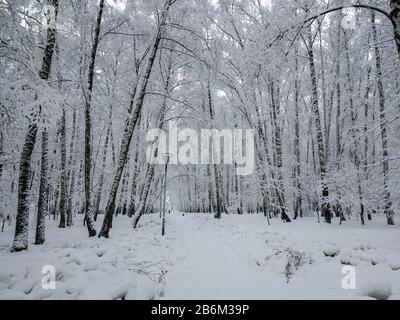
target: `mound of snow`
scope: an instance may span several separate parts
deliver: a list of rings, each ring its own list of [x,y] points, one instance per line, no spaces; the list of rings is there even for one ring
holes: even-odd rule
[[[347,251],[347,252],[342,253],[340,257],[341,261],[341,262],[343,265],[358,266],[360,262],[360,259],[356,257],[354,257],[352,253]]]
[[[396,271],[400,270],[400,257],[394,257],[390,259],[389,264],[390,268],[394,271]]]
[[[340,250],[337,246],[333,245],[329,245],[324,248],[323,247],[323,252],[326,257],[335,257],[340,254]]]
[[[376,265],[386,262],[386,261],[385,257],[379,254],[376,254],[372,255],[370,259],[372,264],[372,265]]]
[[[390,283],[386,281],[382,281],[382,282],[369,283],[365,285],[364,286],[361,291],[361,295],[373,298],[379,300],[388,300],[389,298],[392,294],[392,287]]]

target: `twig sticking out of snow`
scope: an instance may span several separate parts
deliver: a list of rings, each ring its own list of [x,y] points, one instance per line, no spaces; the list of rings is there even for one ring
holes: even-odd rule
[[[305,264],[312,264],[313,262],[314,261],[303,253],[295,250],[289,249],[287,255],[287,263],[285,267],[285,271],[284,273],[286,277],[288,283],[293,276],[295,271],[296,271],[302,266]]]
[[[312,258],[311,257],[307,257],[305,253],[289,248],[288,248],[284,250],[278,250],[273,254],[266,257],[265,260],[266,262],[272,259],[272,258],[286,253],[287,263],[286,261],[285,267],[284,274],[288,283],[293,276],[295,271],[297,271],[299,268],[305,264],[311,264],[314,262]],[[260,265],[259,263],[256,264]]]
[[[157,263],[152,263],[148,261],[144,261],[134,266],[129,268],[129,271],[148,276],[149,279],[159,284],[165,285],[166,281],[165,276],[168,272],[169,271],[165,270],[163,265],[161,262]]]

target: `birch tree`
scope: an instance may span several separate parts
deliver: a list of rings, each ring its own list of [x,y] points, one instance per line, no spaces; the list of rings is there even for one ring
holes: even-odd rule
[[[11,251],[16,252],[26,250],[28,247],[28,241],[29,207],[28,202],[29,176],[31,168],[31,161],[33,150],[35,146],[38,129],[38,124],[37,122],[40,115],[40,107],[36,111],[35,109],[33,117],[29,124],[28,130],[25,139],[21,155],[19,174],[18,193],[18,207],[16,219],[15,235]],[[42,65],[39,71],[39,78],[44,81],[49,80],[55,47],[57,30],[56,32],[56,24],[48,22],[47,29],[47,34],[46,45],[44,49]],[[56,22],[58,11],[58,0],[49,0],[48,2],[54,9],[54,22]]]
[[[90,237],[96,236],[96,230],[94,229],[91,202],[91,177],[92,155],[92,143],[91,139],[92,131],[91,111],[94,79],[96,58],[100,37],[101,24],[105,2],[104,0],[100,0],[93,41],[91,53],[91,59],[88,74],[88,85],[87,90],[84,90],[86,103],[85,106],[85,219],[89,234]]]
[[[144,72],[138,85],[137,95],[135,97],[134,110],[130,119],[127,125],[121,145],[121,148],[118,165],[116,171],[108,200],[103,225],[98,237],[103,237],[108,238],[109,236],[110,225],[115,207],[116,194],[118,189],[124,168],[125,167],[129,149],[132,138],[133,132],[137,124],[138,120],[143,104],[146,91],[150,76],[159,47],[160,42],[165,29],[169,10],[172,4],[172,0],[166,0],[160,19],[158,28],[149,52],[147,64]]]

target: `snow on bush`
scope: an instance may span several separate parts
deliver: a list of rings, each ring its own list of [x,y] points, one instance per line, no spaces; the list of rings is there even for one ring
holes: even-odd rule
[[[379,300],[388,300],[392,294],[392,287],[390,283],[386,281],[380,281],[382,282],[369,283],[365,285],[364,286],[361,291],[361,295],[373,298]]]
[[[396,271],[400,270],[400,257],[396,256],[398,257],[394,257],[390,258],[389,264],[390,268],[394,271]]]
[[[372,256],[371,254],[370,260],[372,264],[373,266],[374,264],[374,266],[379,264],[384,263],[386,262],[386,258],[383,255],[379,254],[373,254]]]
[[[125,270],[117,270],[110,266],[103,268],[95,268],[91,265],[88,272],[84,270],[88,268],[83,268],[72,270],[67,266],[62,269],[58,266],[56,290],[47,290],[43,289],[42,284],[41,274],[35,271],[30,272],[26,275],[12,275],[2,278],[2,290],[0,290],[0,299],[78,299],[87,300],[91,299],[104,300],[131,299],[155,299],[163,295],[163,285],[155,282],[145,275],[141,275]]]
[[[268,256],[264,259],[264,263],[257,261],[257,266],[271,265],[278,270],[282,270],[288,284],[292,278],[296,271],[300,269],[303,265],[307,264],[311,264],[315,261],[307,254],[303,252],[296,250],[292,248],[287,248],[285,249],[277,250],[272,254]]]
[[[342,253],[340,257],[341,262],[343,265],[358,266],[358,265],[360,262],[360,260],[356,257],[354,257],[350,251],[346,251]]]
[[[326,257],[335,257],[340,254],[340,250],[337,246],[333,245],[329,245],[324,248],[323,247],[323,252]]]
[[[347,250],[343,252],[340,257],[342,264],[347,265],[358,266],[361,262],[365,262],[370,263],[374,266],[385,263],[387,262],[387,258],[380,252],[373,248],[369,245],[361,244],[360,245],[354,246],[352,250]]]
[[[290,249],[288,249],[287,254],[287,262],[286,264],[284,273],[286,277],[288,283],[293,276],[295,271],[296,271],[305,264],[312,264],[313,260],[305,254],[305,253]]]

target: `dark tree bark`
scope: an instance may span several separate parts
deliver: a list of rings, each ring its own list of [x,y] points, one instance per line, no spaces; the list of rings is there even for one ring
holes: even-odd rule
[[[118,189],[124,168],[125,167],[130,145],[135,127],[136,127],[142,108],[150,76],[159,47],[160,42],[166,26],[168,12],[172,3],[172,0],[167,0],[164,6],[164,8],[156,34],[152,45],[149,54],[146,68],[140,82],[139,89],[135,98],[135,107],[124,134],[122,142],[119,161],[108,200],[103,225],[98,237],[103,237],[108,238],[109,236],[110,225],[115,207],[115,202]]]
[[[342,151],[341,144],[341,125],[340,127],[341,121],[341,89],[340,76],[341,72],[340,63],[341,39],[341,28],[339,24],[338,26],[337,39],[337,57],[336,72],[335,76],[336,80],[336,157],[337,161],[340,159]]]
[[[66,228],[66,217],[67,195],[66,196],[67,188],[66,165],[66,126],[65,111],[63,110],[61,121],[61,125],[60,132],[61,136],[60,141],[60,153],[61,157],[60,170],[60,218],[59,228]]]
[[[394,35],[397,49],[400,59],[400,0],[390,0],[390,5],[391,9],[390,16],[392,20],[392,22],[394,26]]]
[[[4,165],[3,162],[3,144],[4,136],[3,131],[4,130],[0,129],[0,179],[1,179],[3,172]],[[2,122],[1,125],[3,125]]]
[[[70,153],[68,163],[68,169],[67,182],[69,182],[69,187],[67,203],[67,213],[66,211],[67,219],[67,226],[73,226],[73,203],[72,205],[75,180],[76,162],[75,146],[76,132],[76,108],[74,108],[73,113],[73,128],[70,145]]]
[[[28,235],[29,213],[28,197],[29,189],[29,178],[31,163],[31,159],[36,140],[38,130],[37,119],[40,110],[38,110],[37,115],[31,120],[23,147],[21,155],[19,176],[18,193],[18,203],[15,234],[13,244],[11,248],[11,252],[17,252],[25,250],[28,248]],[[47,38],[43,56],[42,65],[38,75],[42,80],[46,81],[49,79],[55,46],[56,40],[56,30],[53,24],[49,23],[47,30]],[[58,0],[50,0],[47,2],[55,8],[55,19],[57,18],[58,10]]]
[[[44,244],[45,240],[45,219],[48,213],[48,134],[45,128],[42,133],[42,148],[41,167],[41,171],[39,193],[38,210],[36,231],[35,242],[36,245],[40,245]]]
[[[214,217],[217,219],[221,219],[222,215],[222,198],[221,191],[220,174],[219,169],[217,164],[212,164],[213,169],[215,188],[216,200],[215,198],[216,204]],[[214,117],[213,104],[210,83],[208,83],[207,90],[208,103],[210,119],[211,119],[211,126],[213,130],[214,128]],[[217,152],[218,151],[214,149],[216,148],[212,148],[213,153]],[[212,143],[213,143],[214,146],[214,140]]]
[[[137,193],[137,177],[139,173],[139,150],[140,140],[140,136],[138,133],[136,140],[134,159],[133,158],[134,164],[132,177],[131,190],[131,194],[130,201],[128,209],[128,216],[131,217],[135,214],[135,210]],[[140,127],[140,119],[139,117],[138,123],[139,129]]]
[[[109,142],[112,128],[112,109],[110,109],[109,118],[109,122],[103,148],[103,152],[102,163],[101,172],[99,182],[99,187],[97,193],[95,202],[95,206],[94,221],[97,221],[100,209],[101,196],[102,194],[104,182],[104,176],[105,172],[108,149]]]
[[[323,201],[322,206],[322,214],[324,217],[326,223],[331,223],[331,212],[329,202],[328,204],[329,190],[326,181],[327,170],[324,144],[320,117],[318,93],[318,88],[316,71],[314,57],[313,45],[313,41],[310,28],[307,33],[308,39],[308,43],[307,45],[310,70],[311,79],[312,97],[312,108],[313,112],[317,138],[318,154],[319,162],[320,166],[320,170],[322,189],[322,197]]]
[[[279,98],[280,92],[279,87],[275,91],[275,83],[276,82],[272,81],[270,87],[272,106],[272,112],[273,116],[272,118],[274,127],[275,135],[276,161],[278,186],[276,189],[277,197],[281,219],[286,222],[292,222],[286,212],[285,195],[284,188],[282,170],[283,165],[282,152],[281,128],[278,122],[278,118],[280,114],[280,107]]]
[[[370,92],[371,88],[372,87],[368,86],[367,87],[364,99],[365,100],[364,109],[364,131],[363,129],[364,137],[364,156],[363,154],[364,160],[363,162],[365,179],[368,184],[369,178],[368,159],[369,137],[368,133],[369,111],[370,105],[369,101],[370,97]],[[367,77],[367,83],[370,83],[371,67],[368,68]],[[371,211],[370,209],[366,209],[367,213],[368,220],[372,220]]]
[[[348,92],[350,105],[351,121],[351,125],[350,134],[353,140],[353,144],[350,148],[350,156],[356,168],[357,174],[357,183],[360,208],[360,216],[361,224],[365,226],[365,209],[363,201],[363,192],[361,182],[361,174],[360,170],[361,164],[360,155],[361,149],[359,135],[359,131],[356,127],[357,114],[359,113],[355,110],[355,106],[353,98],[353,91],[354,93],[353,84],[353,80],[351,76],[351,63],[349,49],[347,41],[345,43],[345,47],[347,67],[346,73],[347,81]]]
[[[295,152],[296,162],[294,170],[295,176],[295,188],[297,189],[295,194],[294,215],[294,219],[296,219],[303,216],[302,202],[301,191],[301,183],[300,179],[301,173],[301,164],[300,141],[300,132],[299,109],[299,99],[300,83],[298,75],[299,70],[298,53],[298,47],[296,47],[295,58],[295,93],[295,140],[294,144]]]
[[[95,64],[100,37],[101,24],[104,7],[104,0],[100,0],[99,8],[97,18],[94,37],[91,54],[91,58],[88,75],[88,87],[86,93],[85,118],[85,189],[85,219],[89,234],[89,237],[96,236],[96,230],[94,229],[92,213],[91,198],[91,175],[92,155],[91,134],[92,136],[91,127],[92,126],[91,119],[91,109],[95,68]]]
[[[382,149],[382,153],[383,161],[382,159],[384,182],[383,186],[384,190],[384,212],[387,218],[388,225],[394,225],[394,213],[392,207],[391,197],[388,184],[389,174],[389,163],[388,140],[386,115],[385,106],[385,96],[383,84],[382,64],[380,51],[378,45],[377,36],[377,32],[375,20],[375,14],[372,10],[371,14],[372,32],[374,44],[375,59],[377,84],[378,89],[378,93],[380,112],[380,125],[381,131]]]
[[[146,213],[148,205],[148,200],[150,197],[151,187],[154,180],[155,171],[156,163],[149,163],[147,167],[145,178],[143,185],[141,189],[140,198],[138,205],[137,210],[134,214],[133,219],[133,228],[136,228],[138,224],[141,217]],[[163,99],[158,118],[158,129],[163,129],[165,117],[167,112],[167,100],[166,95]],[[168,95],[171,76],[172,66],[172,61],[170,59],[164,89]],[[152,153],[153,159],[156,159],[161,156],[160,151],[159,145],[161,142],[160,140],[153,148]],[[163,205],[165,205],[165,198],[163,198]],[[163,177],[166,179],[168,177]]]

